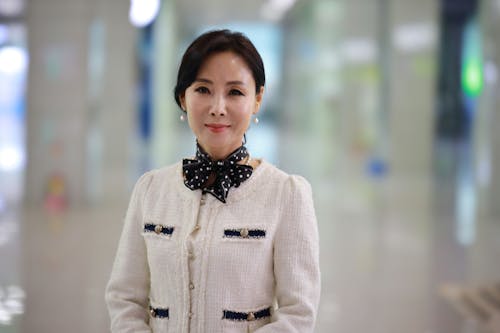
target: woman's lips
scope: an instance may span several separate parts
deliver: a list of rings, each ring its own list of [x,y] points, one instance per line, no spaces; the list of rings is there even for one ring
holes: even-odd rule
[[[210,124],[206,124],[205,126],[211,131],[215,133],[219,133],[222,132],[230,126],[228,125],[222,124],[218,124],[212,123]]]

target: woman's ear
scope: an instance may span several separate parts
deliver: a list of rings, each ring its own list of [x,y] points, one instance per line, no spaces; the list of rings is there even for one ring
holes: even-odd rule
[[[264,93],[264,86],[261,86],[260,90],[256,95],[256,106],[254,114],[255,114],[259,111],[262,101]]]
[[[185,112],[186,112],[186,108],[187,110],[185,103],[185,93],[184,93],[180,95],[179,94],[179,99],[181,106],[182,110]]]

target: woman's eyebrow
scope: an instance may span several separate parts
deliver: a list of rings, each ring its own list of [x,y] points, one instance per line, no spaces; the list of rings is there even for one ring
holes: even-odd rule
[[[226,85],[244,85],[246,84],[242,81],[238,80],[234,80],[226,82]],[[204,83],[213,84],[213,81],[210,80],[205,78],[198,78],[194,80],[196,81],[194,82],[199,82]]]
[[[228,85],[244,85],[244,82],[236,80],[234,81],[229,81],[225,84]]]
[[[212,84],[214,83],[210,80],[203,78],[199,78],[195,79],[195,82],[199,82]]]

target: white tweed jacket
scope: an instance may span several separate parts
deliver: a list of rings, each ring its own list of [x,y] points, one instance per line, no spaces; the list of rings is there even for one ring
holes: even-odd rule
[[[183,184],[181,163],[148,172],[139,179],[133,191],[105,297],[110,315],[112,332],[211,333],[281,333],[306,333],[313,332],[320,295],[319,241],[310,185],[303,177],[287,174],[263,160],[251,177],[237,188],[231,188],[225,205],[210,195],[206,195],[202,242],[204,251],[199,254],[199,282],[196,297],[192,296],[190,258],[187,243],[190,234],[199,228],[200,190],[191,191]],[[197,305],[197,313],[190,313],[193,302]]]

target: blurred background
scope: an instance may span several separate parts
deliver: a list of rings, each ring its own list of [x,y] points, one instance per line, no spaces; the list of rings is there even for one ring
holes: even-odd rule
[[[242,31],[253,40],[264,60],[267,76],[265,100],[258,125],[252,124],[247,134],[251,155],[262,157],[288,172],[303,174],[313,186],[321,240],[322,298],[315,332],[427,333],[500,332],[500,94],[498,74],[500,61],[500,0],[256,0],[252,1],[140,0],[0,0],[0,332],[108,332],[109,323],[103,292],[109,276],[131,188],[142,172],[170,164],[194,153],[195,142],[174,101],[172,93],[180,58],[189,43],[200,33],[217,27]]]

